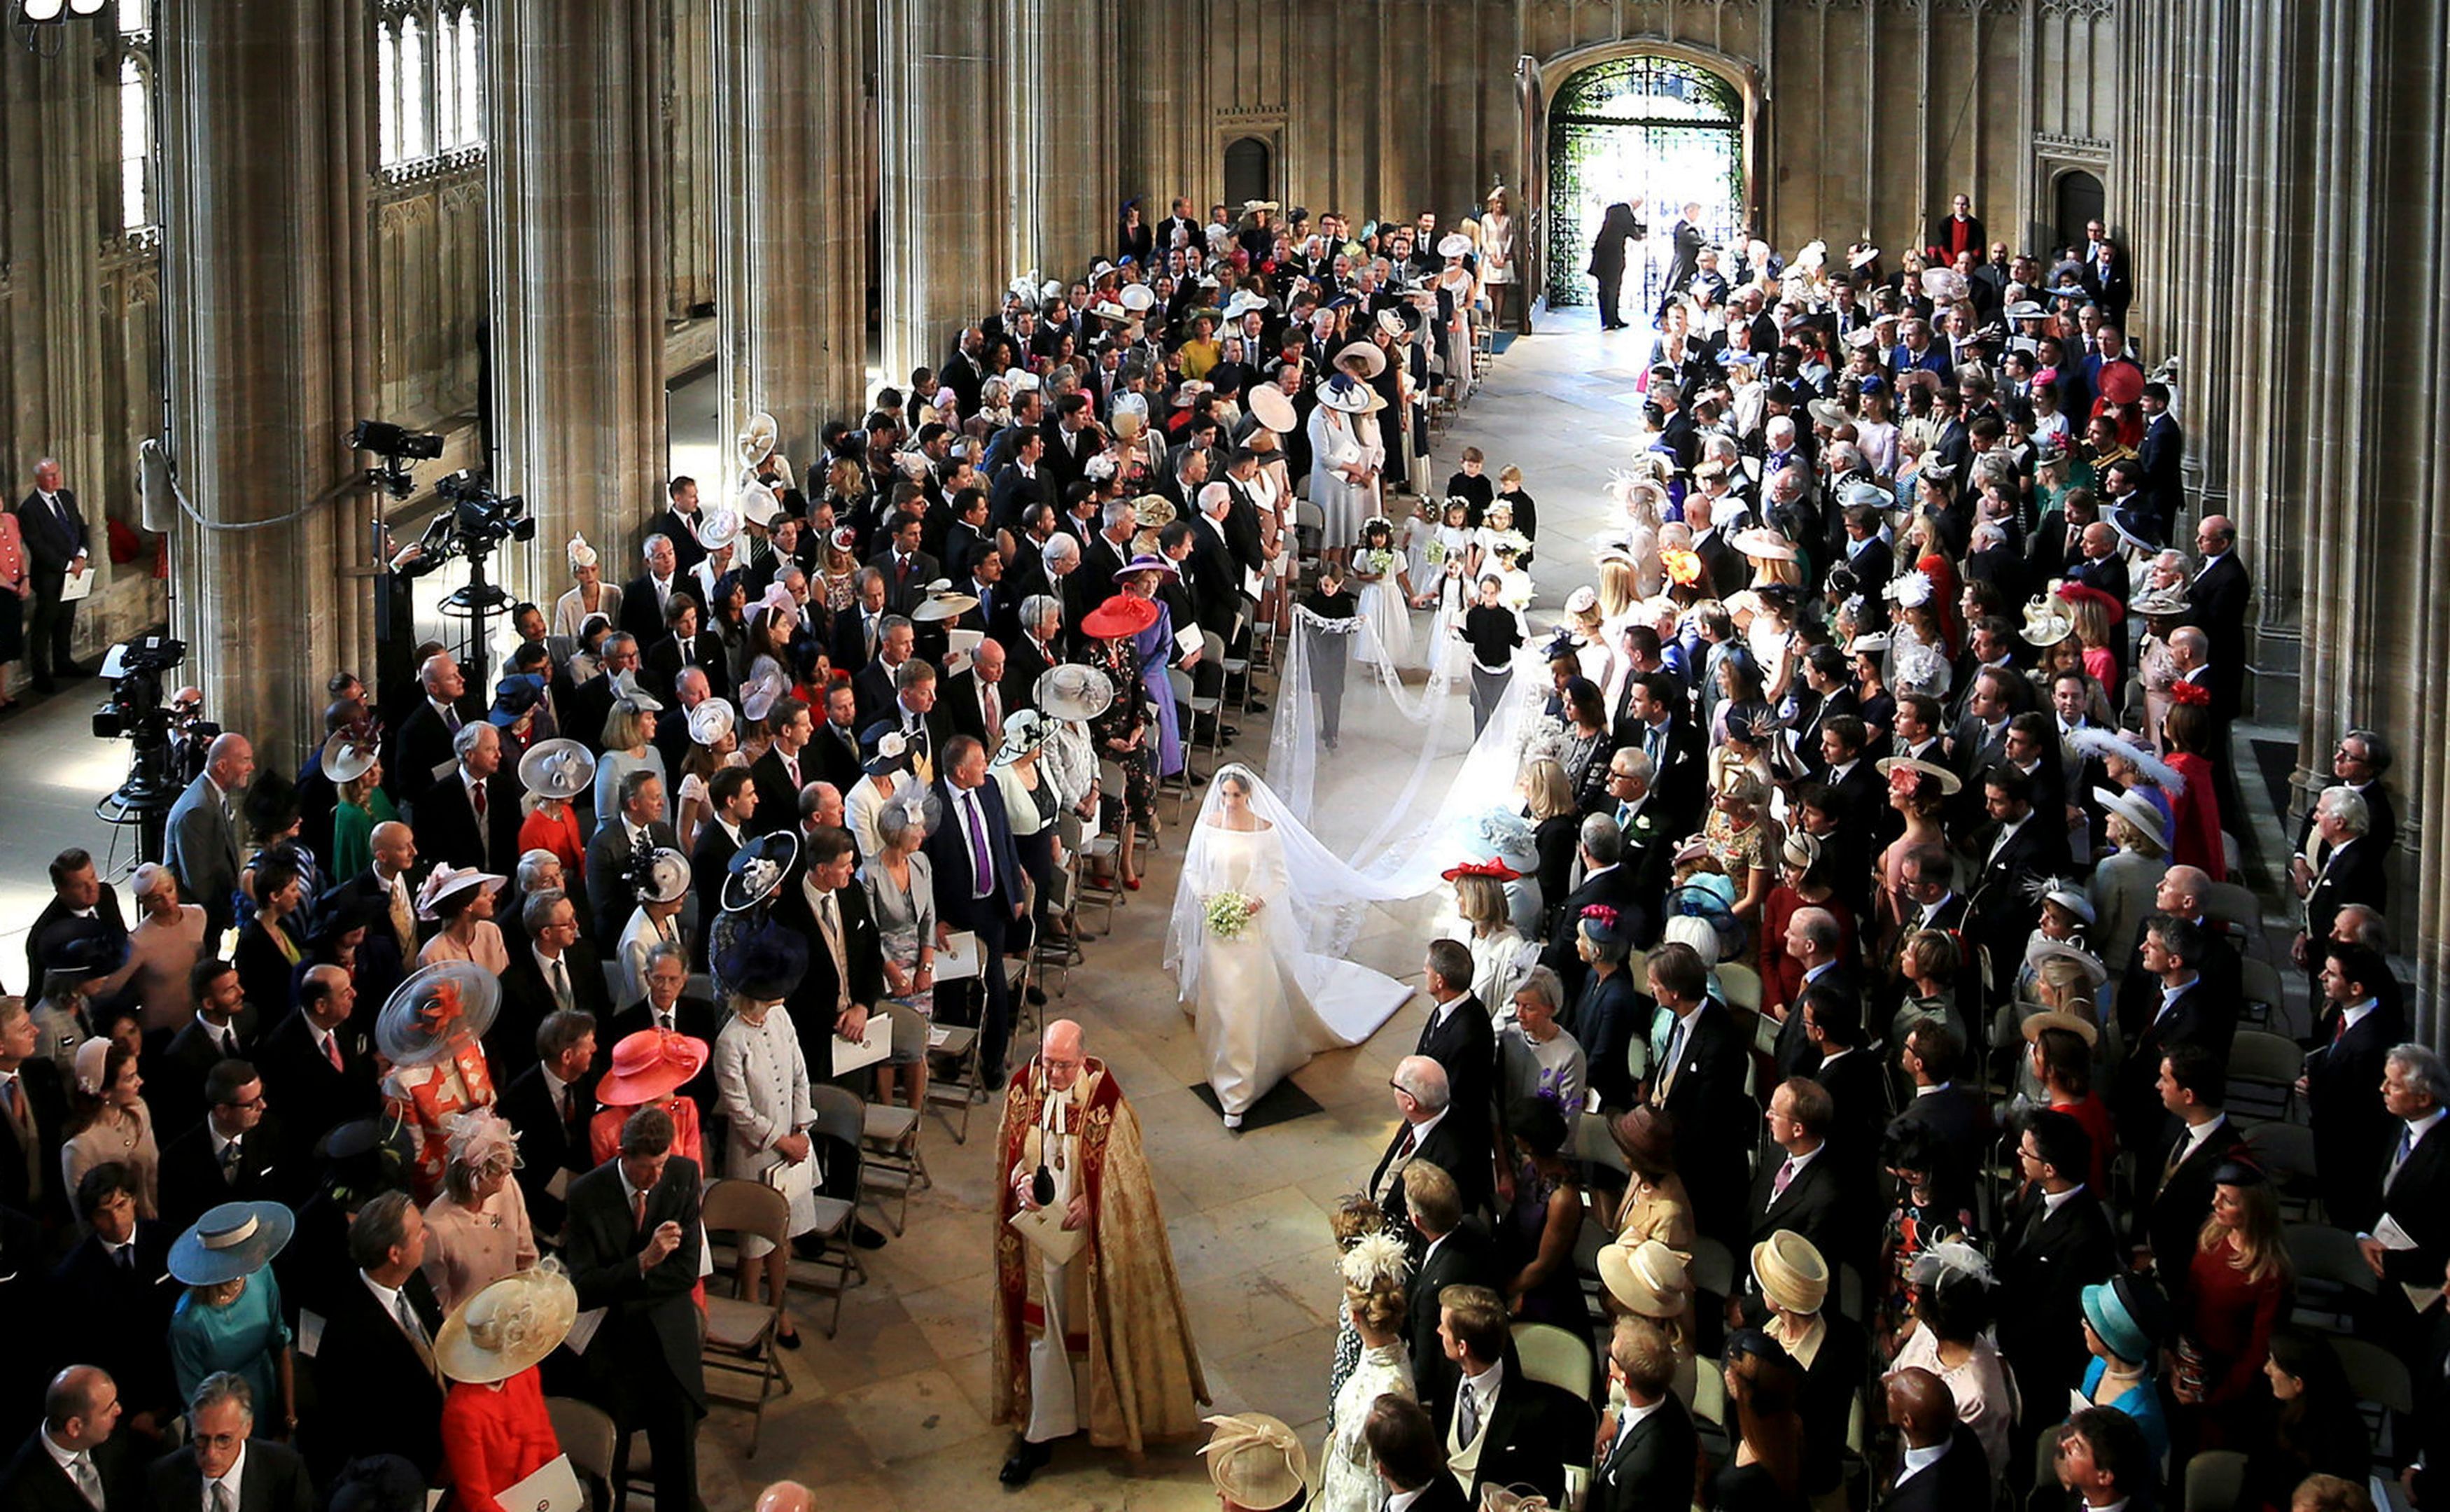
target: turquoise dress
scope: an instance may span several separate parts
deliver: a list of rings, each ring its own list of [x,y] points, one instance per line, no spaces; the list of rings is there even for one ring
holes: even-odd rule
[[[291,1344],[291,1334],[282,1320],[280,1289],[270,1267],[250,1273],[240,1295],[226,1307],[204,1306],[192,1291],[179,1301],[169,1327],[169,1347],[181,1400],[187,1400],[204,1378],[217,1371],[229,1370],[244,1378],[252,1391],[257,1424],[278,1427],[281,1404],[279,1356]]]
[[[2166,1464],[2170,1450],[2169,1431],[2156,1374],[2148,1372],[2139,1383],[2118,1397],[2110,1405],[2135,1422],[2156,1461]],[[2107,1362],[2097,1355],[2090,1360],[2082,1384],[2081,1394],[2090,1402],[2106,1370]]]

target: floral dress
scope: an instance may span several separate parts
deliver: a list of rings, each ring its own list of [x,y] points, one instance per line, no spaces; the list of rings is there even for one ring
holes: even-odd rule
[[[1118,762],[1124,774],[1123,791],[1118,796],[1124,819],[1144,826],[1153,820],[1157,764],[1152,739],[1156,724],[1145,684],[1141,681],[1139,657],[1128,640],[1102,641],[1091,655],[1091,664],[1107,671],[1118,693],[1107,709],[1089,724],[1099,759]],[[1119,750],[1112,743],[1130,741],[1137,734],[1139,744],[1128,750]]]

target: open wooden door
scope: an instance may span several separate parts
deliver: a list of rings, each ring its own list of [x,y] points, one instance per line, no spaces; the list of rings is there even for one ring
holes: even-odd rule
[[[1538,60],[1528,54],[1518,56],[1515,78],[1521,120],[1517,160],[1520,165],[1516,212],[1516,261],[1520,289],[1521,333],[1529,334],[1536,312],[1545,311],[1548,256],[1546,136],[1545,107]]]

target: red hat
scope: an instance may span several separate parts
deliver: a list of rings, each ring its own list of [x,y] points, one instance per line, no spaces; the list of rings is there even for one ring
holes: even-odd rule
[[[647,1028],[625,1037],[614,1046],[612,1069],[599,1080],[596,1098],[607,1106],[636,1107],[662,1101],[698,1075],[707,1064],[711,1051],[704,1040],[674,1032]]]
[[[1118,592],[1085,615],[1080,622],[1080,630],[1094,639],[1112,640],[1135,635],[1156,624],[1159,611],[1155,600]]]
[[[1523,874],[1513,869],[1497,858],[1485,862],[1464,862],[1441,873],[1442,880],[1451,882],[1466,876],[1487,877],[1502,882],[1519,880]]]
[[[2123,620],[2127,609],[2113,595],[2105,591],[2088,584],[2073,582],[2061,582],[2056,591],[2059,597],[2070,602],[2090,602],[2098,605],[2104,612],[2110,625],[2114,627]]]

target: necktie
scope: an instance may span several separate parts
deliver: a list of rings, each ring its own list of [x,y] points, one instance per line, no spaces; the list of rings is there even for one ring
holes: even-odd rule
[[[968,817],[967,824],[970,834],[975,884],[978,896],[983,896],[992,886],[994,881],[982,816],[974,788],[965,791],[964,804]]]
[[[68,1466],[69,1472],[79,1490],[88,1504],[98,1508],[104,1506],[104,1498],[99,1477],[87,1455],[80,1453],[72,1457]],[[217,1482],[216,1490],[223,1490]]]
[[[995,685],[989,683],[985,688],[983,698],[984,706],[985,725],[990,744],[1000,745],[1002,738],[1002,725],[999,695]]]
[[[1781,1164],[1773,1183],[1771,1201],[1774,1204],[1780,1199],[1792,1181],[1796,1169],[1796,1160],[1790,1155]]]
[[[801,785],[799,763],[795,755],[785,755],[782,761],[788,778],[795,791]]]
[[[648,1195],[643,1190],[632,1194],[633,1228],[640,1231],[644,1230],[646,1226],[648,1206]]]
[[[342,1056],[338,1045],[336,1036],[327,1034],[322,1040],[326,1057],[335,1072],[344,1072],[345,1068]]]
[[[234,1030],[225,1027],[220,1037],[220,1046],[224,1058],[240,1058],[239,1047]]]
[[[2386,1177],[2386,1183],[2395,1178],[2412,1152],[2414,1141],[2413,1129],[2403,1123],[2401,1133],[2396,1146]]]
[[[456,708],[446,706],[442,712],[442,722],[447,731],[455,735],[462,728],[462,719]]]
[[[395,1293],[394,1313],[404,1332],[418,1347],[421,1354],[430,1354],[431,1341],[423,1325],[405,1291],[401,1289]]]
[[[217,1481],[212,1484],[214,1512],[235,1512],[235,1506],[230,1489],[226,1483]]]
[[[565,1084],[562,1089],[560,1100],[562,1120],[566,1127],[575,1125],[578,1120],[577,1092],[574,1084]]]
[[[1401,1162],[1409,1159],[1417,1150],[1417,1132],[1411,1125],[1408,1124],[1396,1153],[1396,1162]]]
[[[489,803],[485,785],[480,782],[471,785],[470,790],[472,804],[475,815],[481,826],[487,818]]]
[[[11,1122],[22,1127],[24,1123],[22,1096],[16,1076],[12,1076],[4,1081],[0,1081],[0,1109],[4,1109]]]
[[[112,1248],[112,1256],[115,1263],[122,1271],[132,1273],[132,1244],[123,1244]]]
[[[224,1146],[222,1155],[222,1173],[224,1182],[234,1185],[238,1177],[242,1154],[242,1148],[239,1140],[234,1138]]]
[[[1461,1440],[1467,1446],[1479,1436],[1481,1412],[1475,1389],[1467,1382],[1462,1388],[1460,1420],[1462,1431]]]
[[[390,921],[404,958],[413,955],[414,929],[413,913],[408,900],[403,877],[395,877],[388,885]]]

